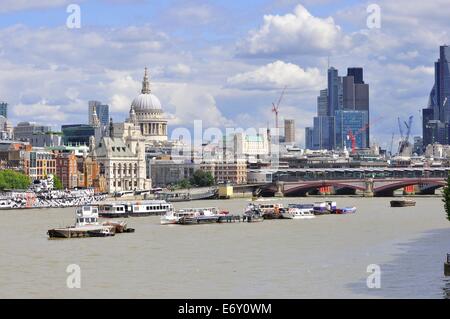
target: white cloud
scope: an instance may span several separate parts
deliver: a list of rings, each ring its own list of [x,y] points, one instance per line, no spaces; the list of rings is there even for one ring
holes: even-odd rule
[[[5,12],[25,10],[32,9],[44,8],[61,6],[64,5],[69,4],[73,1],[67,0],[38,0],[40,1],[32,0],[2,0],[0,7],[0,12]]]
[[[288,63],[279,60],[258,68],[255,70],[238,74],[227,79],[227,83],[229,87],[252,90],[253,89],[259,90],[264,89],[279,89],[286,86],[290,89],[294,89],[303,91],[314,90],[318,90],[325,80],[325,79],[320,73],[319,69],[315,68],[311,68],[303,69],[296,64]]]
[[[307,9],[300,4],[294,9],[294,13],[290,13],[282,16],[278,15],[264,15],[264,24],[257,30],[252,30],[246,40],[238,42],[238,52],[243,55],[251,55],[262,56],[304,54],[320,54],[324,55],[328,54],[332,51],[349,47],[350,41],[350,37],[344,35],[340,27],[336,25],[332,17],[324,18],[319,18],[311,15]]]

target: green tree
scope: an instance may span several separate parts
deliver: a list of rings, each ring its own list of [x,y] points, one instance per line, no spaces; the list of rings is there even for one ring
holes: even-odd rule
[[[450,222],[450,174],[447,178],[447,184],[444,188],[443,191],[443,199],[445,211],[447,216],[447,220],[449,220]]]
[[[191,179],[191,184],[201,187],[211,186],[214,185],[214,178],[211,173],[212,172],[206,172],[202,170],[199,170],[195,171]]]
[[[190,188],[191,186],[190,181],[188,179],[184,179],[182,180],[177,183],[177,187],[183,189]]]
[[[54,189],[58,190],[62,190],[63,189],[63,185],[60,179],[57,175],[54,175],[53,178]]]
[[[14,190],[23,189],[27,189],[31,183],[30,178],[26,175],[22,173],[11,170],[3,170],[1,171],[0,172],[0,190],[4,190],[9,189]]]

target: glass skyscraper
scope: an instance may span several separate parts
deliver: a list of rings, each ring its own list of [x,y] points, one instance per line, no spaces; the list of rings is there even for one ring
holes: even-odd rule
[[[96,112],[96,113],[101,125],[104,126],[108,126],[109,124],[109,105],[105,104],[103,104],[99,101],[89,101],[88,110],[88,115],[89,119],[88,121],[89,125],[93,125],[92,118],[93,112],[94,107]]]
[[[0,116],[2,116],[6,118],[8,117],[8,104],[5,102],[0,102]]]
[[[346,146],[348,150],[352,148],[351,141],[348,137],[350,132],[355,136],[356,144],[356,148],[368,148],[367,139],[368,132],[367,129],[369,122],[368,113],[367,111],[351,110],[339,110],[335,112],[335,116],[336,148],[342,149]]]
[[[429,101],[426,109],[423,110],[423,121],[422,125],[423,131],[423,147],[436,142],[443,144],[450,144],[449,135],[450,137],[450,132],[447,131],[450,126],[450,53],[450,46],[445,45],[440,47],[439,54],[439,59],[435,63],[435,82],[430,93]],[[446,130],[445,134],[441,133]]]

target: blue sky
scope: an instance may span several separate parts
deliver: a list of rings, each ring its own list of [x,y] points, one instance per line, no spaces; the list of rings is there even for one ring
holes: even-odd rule
[[[287,85],[288,90],[280,109],[281,118],[295,118],[297,123],[298,141],[302,146],[304,127],[310,125],[316,110],[316,100],[319,90],[326,87],[326,71],[328,60],[344,74],[349,66],[363,66],[365,71],[365,81],[370,84],[371,118],[384,117],[371,128],[372,140],[386,147],[393,132],[398,133],[396,118],[414,115],[413,135],[421,134],[419,109],[425,106],[433,83],[433,63],[438,58],[438,46],[449,42],[448,18],[450,14],[450,0],[414,1],[376,1],[381,9],[381,29],[368,29],[366,22],[368,1],[314,0],[248,0],[244,1],[158,0],[52,0],[30,1],[2,0],[0,6],[0,99],[10,103],[10,119],[15,123],[25,120],[49,124],[57,129],[61,124],[87,122],[87,100],[97,99],[110,104],[114,119],[119,120],[126,118],[131,101],[139,92],[144,66],[148,66],[151,72],[153,93],[159,97],[170,121],[171,129],[181,126],[191,127],[193,119],[202,119],[205,126],[228,127],[263,127],[274,122],[269,105],[278,98],[281,88]],[[81,7],[81,29],[66,28],[67,7],[72,2]]]

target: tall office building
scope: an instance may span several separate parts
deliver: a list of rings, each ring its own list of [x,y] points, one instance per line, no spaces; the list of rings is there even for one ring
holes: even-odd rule
[[[313,127],[306,127],[305,130],[305,149],[314,149],[313,144],[313,137],[314,131]]]
[[[335,145],[335,116],[319,116],[314,118],[313,143],[312,149],[325,149],[330,150],[334,149]]]
[[[320,95],[317,98],[317,115],[320,116],[327,116],[328,114],[328,89],[325,89],[320,91]]]
[[[445,45],[440,47],[439,54],[439,59],[435,63],[435,82],[430,93],[429,99],[427,107],[423,111],[423,121],[422,125],[423,133],[423,146],[425,147],[429,144],[436,142],[444,144],[450,144],[449,138],[450,134],[448,130],[450,126],[450,53],[450,46]],[[443,130],[445,131],[443,135]]]
[[[8,118],[8,104],[5,102],[0,102],[0,116],[3,116],[4,118]]]
[[[347,69],[347,76],[353,76],[354,79],[354,83],[359,84],[364,84],[363,75],[363,68],[359,67],[353,67]]]
[[[328,116],[333,116],[335,111],[342,109],[343,105],[343,91],[342,78],[338,74],[338,70],[333,67],[328,69]]]
[[[352,146],[351,144],[350,133],[355,136],[356,146],[358,148],[367,148],[370,146],[367,144],[368,136],[367,138],[368,132],[367,127],[369,122],[368,113],[367,111],[351,110],[340,110],[335,112],[335,116],[336,148],[340,149],[344,149],[344,147],[351,148]]]
[[[291,144],[296,142],[295,135],[295,120],[291,119],[285,119],[284,122],[284,129],[285,143]]]
[[[366,148],[370,147],[369,130],[369,85],[364,82],[363,73],[363,68],[348,68],[347,72],[347,76],[340,77],[336,68],[332,67],[328,69],[328,88],[320,91],[320,95],[317,99],[317,115],[314,119],[314,125],[312,130],[312,149],[342,149],[348,145],[347,135],[351,131],[356,136],[356,146],[359,148]],[[305,145],[310,145],[307,135],[311,132],[308,128],[305,132]]]
[[[105,104],[103,104],[99,101],[89,101],[88,106],[88,116],[89,122],[88,120],[89,125],[93,125],[94,124],[92,121],[93,117],[93,113],[94,107],[101,126],[108,126],[109,124],[109,105]]]

